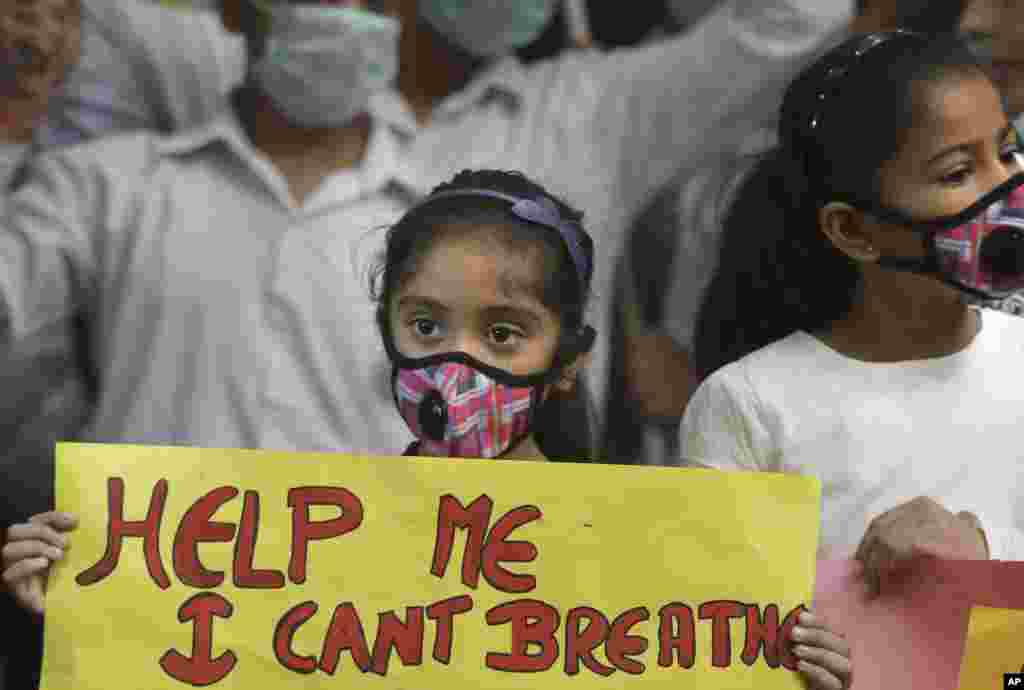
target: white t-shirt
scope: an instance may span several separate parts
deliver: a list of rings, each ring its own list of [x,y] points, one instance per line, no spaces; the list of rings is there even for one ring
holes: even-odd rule
[[[995,560],[1024,560],[1024,425],[1024,320],[999,312],[984,310],[982,330],[965,350],[947,357],[896,363],[867,363],[843,356],[807,333],[797,332],[718,370],[701,385],[689,405],[681,429],[681,457],[721,469],[778,472],[816,476],[823,484],[822,545],[831,557],[851,557],[873,517],[919,496],[929,496],[951,511],[970,510],[980,517]]]

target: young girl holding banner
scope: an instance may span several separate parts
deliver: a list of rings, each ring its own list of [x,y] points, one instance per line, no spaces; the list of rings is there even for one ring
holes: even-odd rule
[[[377,288],[379,327],[394,368],[393,383],[396,406],[418,440],[405,452],[410,455],[544,461],[548,458],[534,432],[546,416],[555,428],[560,407],[550,401],[572,390],[595,334],[583,320],[592,271],[593,242],[580,223],[581,215],[520,174],[495,171],[465,171],[438,188],[390,229]],[[62,557],[74,519],[66,514],[46,513],[11,528],[3,552],[5,582],[22,606],[43,613],[45,575],[51,562]],[[800,671],[815,690],[840,690],[850,685],[849,644],[810,613],[804,613],[792,633]]]
[[[1015,560],[1024,557],[1024,505],[1020,498],[1020,412],[1024,397],[1020,374],[1024,321],[1000,312],[975,308],[970,302],[999,299],[1024,289],[1024,179],[1018,136],[1007,119],[997,89],[968,49],[954,39],[895,32],[855,37],[807,69],[787,90],[780,114],[780,147],[762,160],[741,188],[726,221],[719,270],[706,292],[698,323],[695,356],[704,381],[689,404],[681,431],[681,457],[717,468],[807,474],[822,479],[824,492],[822,543],[835,558],[855,555],[864,563],[868,582],[877,590],[886,575],[924,557]]]

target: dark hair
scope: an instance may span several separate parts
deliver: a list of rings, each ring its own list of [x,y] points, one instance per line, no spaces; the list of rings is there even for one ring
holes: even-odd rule
[[[931,33],[951,33],[957,31],[959,22],[966,8],[967,0],[895,0],[896,26],[916,31]],[[861,5],[867,4],[862,1]]]
[[[895,26],[916,31],[934,33],[954,32],[966,6],[967,0],[889,0]],[[855,14],[860,15],[866,11],[869,0],[856,0],[855,5]]]
[[[723,366],[798,330],[821,330],[848,313],[859,286],[860,272],[855,262],[835,248],[819,228],[818,211],[830,201],[868,202],[879,199],[879,169],[900,151],[920,109],[915,85],[961,76],[985,74],[970,51],[953,35],[929,36],[901,32],[854,37],[833,50],[802,72],[786,91],[780,114],[780,145],[757,162],[725,216],[717,270],[704,295],[696,326],[694,354],[697,373],[702,379]]]
[[[255,62],[264,56],[266,40],[270,27],[270,18],[265,9],[258,4],[258,0],[239,0],[239,14],[238,18],[240,32],[244,38],[246,49],[247,59],[250,69]]]
[[[507,201],[475,196],[456,196],[429,202],[414,208],[388,230],[383,260],[371,280],[371,291],[377,306],[378,323],[383,332],[393,295],[417,270],[420,262],[440,240],[478,232],[487,232],[505,247],[517,252],[540,252],[540,281],[535,287],[537,299],[560,318],[561,336],[554,366],[568,365],[576,354],[583,333],[585,310],[589,296],[594,254],[593,240],[580,226],[578,240],[587,268],[584,275],[580,276],[565,242],[554,229],[521,220],[509,212]],[[583,215],[519,172],[493,170],[465,170],[432,191],[431,195],[469,189],[488,190],[526,199],[546,199],[552,202],[563,220],[579,225]],[[548,437],[549,443],[540,442],[545,454],[589,458],[591,450],[589,423],[584,430],[575,429],[580,440],[560,445],[552,436],[558,428],[568,426],[560,413],[580,401],[568,401],[562,396],[552,396],[538,422],[538,438]]]

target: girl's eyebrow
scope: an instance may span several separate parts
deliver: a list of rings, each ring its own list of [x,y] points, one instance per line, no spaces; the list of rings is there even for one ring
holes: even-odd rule
[[[530,322],[532,326],[539,327],[542,323],[541,318],[532,310],[528,308],[515,305],[493,305],[487,307],[483,310],[489,319],[510,318],[524,319]]]
[[[951,154],[959,152],[969,153],[971,149],[979,143],[978,141],[972,141],[959,144],[944,150],[931,158],[926,165],[930,166],[939,160]],[[995,138],[997,144],[1001,144],[1014,129],[1013,124],[1008,124],[998,132]]]
[[[408,295],[399,299],[397,306],[400,308],[406,308],[425,307],[435,311],[446,312],[451,311],[447,306],[436,300],[426,297],[414,295]]]

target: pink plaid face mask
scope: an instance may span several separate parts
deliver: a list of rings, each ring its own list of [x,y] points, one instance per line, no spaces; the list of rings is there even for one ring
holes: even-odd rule
[[[953,216],[925,221],[913,221],[900,212],[884,209],[867,211],[881,220],[907,226],[922,233],[928,252],[925,258],[881,257],[879,267],[934,275],[971,296],[985,300],[999,300],[1024,290],[1024,174],[1020,174],[1000,186],[960,213]]]
[[[449,361],[418,368],[397,368],[394,377],[394,392],[399,411],[409,428],[420,441],[419,453],[432,456],[493,459],[503,455],[529,435],[536,411],[543,398],[543,383],[516,385],[503,384],[467,363]]]

